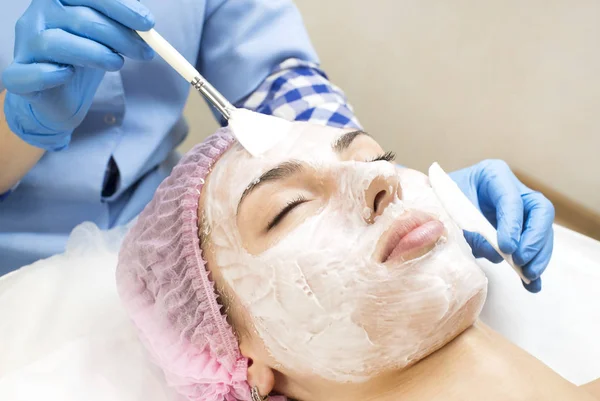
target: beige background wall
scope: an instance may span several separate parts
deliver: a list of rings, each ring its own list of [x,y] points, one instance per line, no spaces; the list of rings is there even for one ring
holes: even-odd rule
[[[365,128],[380,141],[385,148],[396,151],[400,163],[424,170],[435,160],[448,170],[468,165],[485,158],[501,158],[545,183],[600,212],[600,46],[600,1],[544,0],[456,0],[451,2],[443,0],[299,0],[297,3],[329,77],[345,90]],[[216,127],[198,94],[192,92],[186,113],[192,126],[192,134],[184,147],[212,132]]]

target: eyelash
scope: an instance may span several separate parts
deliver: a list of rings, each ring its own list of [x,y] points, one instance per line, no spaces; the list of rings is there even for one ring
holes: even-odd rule
[[[290,212],[297,206],[307,201],[305,197],[300,195],[287,203],[287,205],[268,223],[267,227],[267,231],[271,230],[274,227]],[[394,161],[396,156],[394,152],[389,151],[385,153],[370,160],[366,162],[385,161],[390,162]]]
[[[267,227],[267,231],[271,230],[274,227],[290,212],[297,206],[307,201],[305,197],[301,195],[288,202],[286,206],[270,221]]]
[[[396,156],[394,152],[390,151],[387,152],[381,155],[370,160],[367,160],[367,162],[384,161],[391,162],[395,160]]]

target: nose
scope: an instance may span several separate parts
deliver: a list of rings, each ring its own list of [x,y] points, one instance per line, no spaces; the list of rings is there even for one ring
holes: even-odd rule
[[[383,213],[387,206],[392,203],[396,195],[401,199],[402,195],[400,186],[396,176],[386,177],[380,176],[376,176],[370,184],[365,193],[365,197],[366,205],[370,212],[370,213],[365,216],[365,221],[370,224],[374,222],[375,218]]]

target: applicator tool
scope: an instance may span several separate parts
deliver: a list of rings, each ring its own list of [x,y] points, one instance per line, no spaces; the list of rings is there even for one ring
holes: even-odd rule
[[[137,31],[138,35],[151,47],[172,67],[197,90],[216,108],[227,121],[234,135],[239,142],[252,156],[257,157],[274,147],[278,142],[282,140],[291,128],[291,123],[283,119],[258,113],[245,109],[236,108],[199,73],[178,51],[155,30],[151,29],[150,31]]]

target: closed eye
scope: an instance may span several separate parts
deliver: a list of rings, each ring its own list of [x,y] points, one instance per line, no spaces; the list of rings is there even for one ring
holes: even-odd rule
[[[395,160],[396,156],[394,152],[389,151],[385,153],[370,160],[367,160],[367,162],[384,161],[391,162]]]
[[[296,207],[303,203],[309,201],[305,197],[300,195],[296,198],[288,202],[286,206],[271,220],[267,226],[267,231],[269,231],[282,221],[286,216],[289,213]]]

